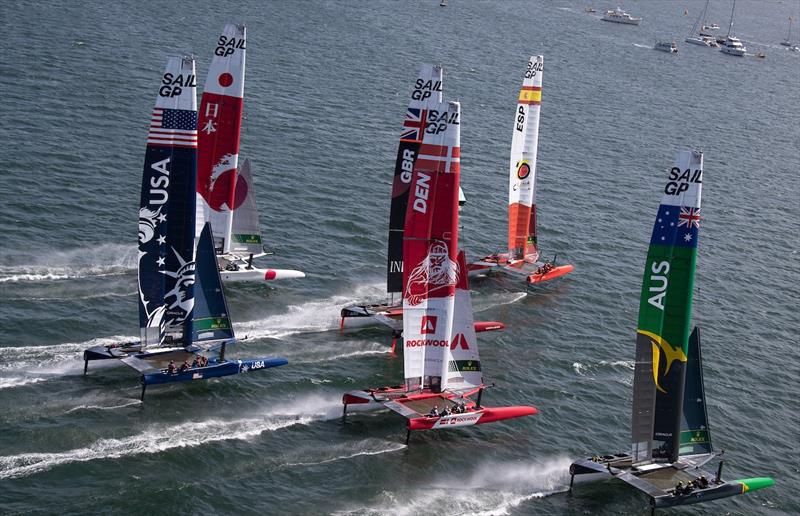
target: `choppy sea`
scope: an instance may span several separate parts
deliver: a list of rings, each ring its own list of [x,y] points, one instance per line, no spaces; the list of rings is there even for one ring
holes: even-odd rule
[[[737,58],[682,42],[704,3],[699,1],[623,2],[622,7],[645,20],[637,27],[601,22],[599,14],[613,3],[565,0],[550,2],[419,1],[209,2],[5,1],[0,12],[0,178],[0,514],[150,513],[439,514],[650,514],[645,497],[614,481],[567,492],[571,458],[628,449],[635,327],[642,267],[666,171],[680,148],[701,148],[705,153],[705,176],[694,320],[703,330],[706,386],[714,445],[725,450],[725,477],[774,476],[774,488],[672,512],[689,514],[774,515],[800,513],[798,317],[800,229],[800,55],[782,48],[788,17],[800,15],[798,1],[737,1],[734,31],[758,57]],[[382,299],[391,177],[406,95],[422,62],[443,64],[445,98],[462,101],[462,184],[469,201],[462,211],[462,246],[472,258],[501,248],[506,230],[507,166],[515,102],[527,58],[545,55],[538,175],[540,241],[544,256],[575,264],[573,275],[530,290],[509,277],[486,278],[471,283],[478,319],[505,321],[506,331],[479,335],[484,373],[496,385],[483,396],[486,404],[534,404],[542,412],[534,417],[461,430],[415,435],[406,447],[403,419],[386,413],[340,419],[342,391],[401,380],[402,360],[389,356],[389,336],[379,328],[339,334],[338,310],[349,302]],[[230,356],[285,356],[289,366],[234,378],[150,389],[145,404],[139,403],[138,377],[124,367],[95,367],[83,378],[82,349],[137,336],[135,266],[139,187],[148,121],[166,57],[194,53],[202,86],[214,43],[226,21],[248,25],[247,79],[242,154],[252,159],[271,265],[306,270],[308,278],[271,285],[230,285],[226,290],[237,333],[247,337]],[[727,29],[731,3],[712,0],[709,18]],[[680,51],[673,56],[651,49],[655,39],[676,39]]]

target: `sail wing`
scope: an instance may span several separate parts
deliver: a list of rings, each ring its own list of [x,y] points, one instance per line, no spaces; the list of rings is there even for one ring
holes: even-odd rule
[[[198,240],[196,259],[196,268],[195,303],[193,327],[195,343],[235,338],[229,315],[225,295],[223,290],[213,242],[213,233],[211,224],[206,222]]]
[[[703,156],[701,152],[681,151],[670,171],[654,226],[645,267],[640,303],[636,345],[636,356],[632,421],[633,462],[665,459],[674,462],[677,458],[679,446],[681,414],[687,357],[697,245],[699,235]]]
[[[683,405],[683,418],[681,427],[679,455],[709,454],[713,452],[708,421],[703,380],[702,361],[699,330],[696,326],[690,336],[688,349],[686,369],[686,378]]]
[[[198,211],[202,213],[196,229],[198,236],[202,228],[202,223],[207,220],[211,222],[213,229],[225,252],[230,252],[233,217],[233,211],[244,201],[244,197],[237,194],[237,171],[244,88],[246,32],[244,25],[227,24],[218,40],[205,84],[199,113],[198,134],[199,139],[197,181]]]
[[[508,246],[511,259],[538,259],[536,229],[535,182],[543,68],[543,55],[530,57],[524,76],[523,86],[520,91],[514,120],[509,177],[509,223]]]
[[[483,379],[474,324],[473,312],[468,284],[467,273],[459,275],[458,282],[456,286],[453,310],[452,336],[449,347],[449,356],[447,362],[447,369],[444,375],[443,389],[454,391],[470,390],[483,384]],[[458,255],[459,271],[467,271],[464,251],[460,251]]]
[[[194,253],[195,177],[197,153],[197,113],[195,63],[191,58],[170,58],[162,76],[148,134],[142,181],[139,216],[138,279],[140,325],[142,346],[159,345],[165,338],[186,341],[190,338],[191,313],[193,307]]]
[[[429,388],[436,392],[444,388],[449,360],[448,350],[452,339],[454,296],[459,277],[467,272],[459,266],[457,258],[458,238],[458,193],[460,166],[460,103],[452,102],[429,105],[428,117],[431,122],[426,128],[414,168],[405,226],[403,260],[409,265],[404,272],[403,323],[405,379],[407,389]]]
[[[233,213],[233,220],[231,250],[236,253],[251,254],[259,254],[263,252],[263,248],[258,209],[256,202],[255,189],[250,160],[246,159],[239,168],[236,195],[244,197],[242,203]]]
[[[430,106],[442,102],[442,70],[440,66],[422,65],[411,93],[400,137],[393,180],[388,247],[387,276],[387,290],[390,294],[403,292],[403,235],[406,219],[409,192],[414,166],[429,118]]]

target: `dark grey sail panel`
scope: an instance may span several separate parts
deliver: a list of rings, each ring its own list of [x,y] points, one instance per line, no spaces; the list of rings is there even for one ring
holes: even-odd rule
[[[651,340],[647,335],[637,333],[636,350],[633,390],[632,425],[632,449],[631,454],[634,464],[650,460],[652,456],[652,441],[656,392],[656,388],[653,378],[653,354]]]
[[[686,378],[683,405],[683,413],[680,437],[680,455],[701,454],[708,454],[713,453],[706,406],[704,387],[699,329],[695,327],[689,338],[689,344],[686,369]]]

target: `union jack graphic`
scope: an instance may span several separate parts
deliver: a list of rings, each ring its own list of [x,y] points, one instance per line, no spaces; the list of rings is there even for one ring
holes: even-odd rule
[[[406,117],[403,123],[403,129],[400,138],[401,141],[416,142],[418,143],[422,141],[425,127],[427,111],[424,109],[407,107]]]
[[[681,212],[678,217],[679,219],[678,223],[678,227],[683,226],[687,226],[687,228],[691,228],[693,226],[699,228],[700,224],[700,208],[692,208],[694,207],[687,208],[681,207]]]

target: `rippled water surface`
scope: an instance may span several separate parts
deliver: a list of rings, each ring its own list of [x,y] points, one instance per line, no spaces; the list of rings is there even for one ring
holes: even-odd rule
[[[726,451],[726,477],[775,476],[775,488],[679,511],[688,514],[795,514],[798,504],[798,292],[800,129],[800,55],[781,48],[788,16],[800,14],[797,1],[737,1],[735,30],[752,52],[766,52],[766,59],[734,57],[682,43],[702,2],[626,2],[625,8],[645,19],[639,27],[610,24],[583,12],[584,2],[474,2],[465,0],[400,2],[203,2],[11,2],[2,5],[0,187],[0,513],[178,512],[391,514],[649,514],[646,499],[619,482],[588,486],[567,495],[569,460],[586,454],[624,450],[628,446],[634,335],[642,266],[667,166],[682,147],[705,150],[704,212],[693,321],[703,327],[706,383],[715,446]],[[505,321],[506,332],[479,335],[485,375],[497,385],[484,395],[485,404],[535,404],[542,412],[534,417],[457,431],[415,435],[407,448],[401,417],[357,414],[342,423],[340,396],[347,389],[398,382],[403,361],[389,357],[389,335],[378,329],[339,334],[338,310],[349,302],[382,298],[390,181],[405,98],[421,62],[442,63],[446,98],[462,101],[462,183],[469,200],[462,212],[462,244],[471,258],[502,247],[506,228],[506,174],[514,106],[525,62],[535,52],[545,56],[539,161],[540,240],[544,255],[573,263],[577,270],[566,279],[531,290],[507,277],[473,281],[473,300],[480,319]],[[238,335],[250,337],[235,348],[235,357],[285,355],[290,365],[260,374],[152,389],[141,405],[137,377],[125,368],[96,366],[83,378],[81,350],[136,335],[136,217],[146,129],[158,79],[168,55],[195,54],[202,83],[217,34],[228,20],[248,24],[247,78],[242,153],[253,160],[263,224],[276,266],[303,269],[309,277],[272,286],[238,285],[226,289]],[[676,39],[681,50],[674,56],[651,50],[654,39]],[[713,0],[710,18],[726,27],[730,4]]]

